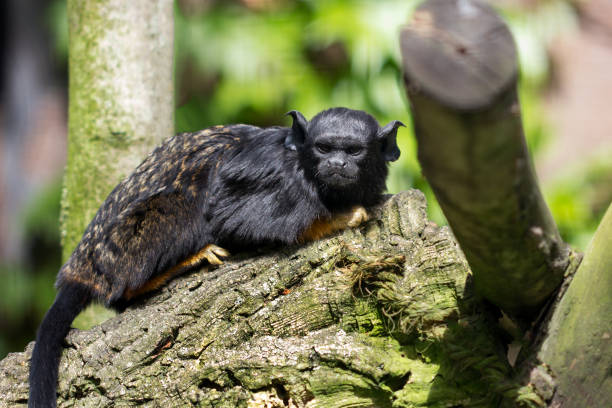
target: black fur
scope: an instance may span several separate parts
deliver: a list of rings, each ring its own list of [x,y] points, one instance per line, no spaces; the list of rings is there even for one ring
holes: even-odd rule
[[[110,307],[120,307],[126,293],[140,288],[153,278],[208,244],[214,244],[232,250],[263,245],[297,243],[302,233],[316,220],[325,219],[357,205],[368,207],[379,202],[384,191],[388,162],[400,157],[396,142],[397,120],[381,129],[373,117],[364,112],[341,108],[333,108],[317,114],[309,123],[298,111],[292,111],[293,126],[264,128],[242,125],[210,128],[199,132],[178,134],[153,151],[137,169],[114,189],[100,208],[68,261],[59,271],[56,285],[59,290],[56,300],[40,326],[31,362],[29,408],[52,408],[56,406],[57,369],[63,339],[73,319],[90,300],[99,301]]]
[[[76,285],[67,285],[59,291],[53,304],[46,314],[38,330],[34,352],[30,363],[31,367],[29,376],[30,392],[28,407],[56,407],[56,390],[59,362],[61,355],[63,341],[70,328],[71,323],[74,319],[91,300],[87,289]]]

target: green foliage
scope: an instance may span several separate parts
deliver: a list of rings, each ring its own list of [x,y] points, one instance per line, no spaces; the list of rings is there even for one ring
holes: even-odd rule
[[[599,159],[579,168],[570,169],[565,176],[545,190],[546,197],[563,238],[580,249],[585,249],[604,214],[608,206],[612,201],[612,162],[609,156],[604,155]]]
[[[41,317],[53,301],[55,294],[53,287],[54,278],[60,264],[59,228],[58,223],[59,214],[60,182],[50,186],[39,194],[37,198],[32,201],[32,205],[24,210],[24,218],[26,241],[27,245],[26,256],[29,262],[23,265],[12,265],[0,264],[0,281],[4,283],[0,287],[0,334],[0,359],[8,352],[22,349],[31,340]]]
[[[290,108],[298,109],[310,117],[324,107],[338,105],[364,109],[376,114],[381,121],[397,118],[406,120],[407,115],[401,89],[398,85],[399,74],[397,37],[400,26],[408,16],[407,2],[394,0],[376,2],[348,1],[290,2],[284,7],[269,13],[254,13],[250,10],[229,5],[199,16],[185,16],[178,7],[176,14],[177,81],[181,96],[191,95],[187,104],[179,108],[177,114],[177,131],[192,130],[208,125],[248,119],[261,124],[278,124],[280,115]],[[198,95],[193,82],[194,77],[207,78],[194,83],[208,85],[206,95]]]
[[[51,40],[53,44],[53,50],[58,60],[67,61],[68,57],[68,31],[67,8],[66,0],[57,0],[50,3],[45,14],[45,23],[51,35]]]

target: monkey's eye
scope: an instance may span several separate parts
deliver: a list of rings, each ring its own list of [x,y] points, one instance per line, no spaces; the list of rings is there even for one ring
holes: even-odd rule
[[[361,147],[355,146],[353,146],[346,149],[346,152],[351,155],[356,156],[362,153],[363,149]]]
[[[323,154],[329,153],[332,150],[331,146],[328,145],[323,143],[316,143],[315,146],[318,151]]]

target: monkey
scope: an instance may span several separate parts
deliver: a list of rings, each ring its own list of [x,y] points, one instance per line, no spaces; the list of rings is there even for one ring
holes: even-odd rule
[[[173,277],[205,263],[218,265],[233,251],[271,245],[294,245],[316,240],[348,227],[356,227],[368,220],[367,208],[382,202],[389,162],[397,160],[401,154],[396,141],[398,127],[404,124],[396,120],[381,128],[374,117],[363,111],[339,107],[321,111],[309,121],[296,109],[287,113],[292,119],[292,127],[259,127],[241,124],[211,127],[194,133],[179,133],[163,142],[126,178],[113,189],[99,209],[66,263],[59,270],[56,281],[57,295],[38,328],[30,365],[28,408],[56,408],[56,388],[63,341],[73,320],[86,306],[95,301],[121,311],[125,302],[158,288]]]

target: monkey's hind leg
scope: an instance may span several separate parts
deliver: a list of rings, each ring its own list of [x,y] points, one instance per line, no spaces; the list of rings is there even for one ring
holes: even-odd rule
[[[350,211],[333,215],[331,218],[319,219],[315,220],[311,226],[304,231],[300,237],[299,241],[300,243],[317,240],[341,230],[348,228],[355,228],[367,221],[368,221],[369,217],[366,210],[363,206],[354,206]]]
[[[196,253],[190,256],[179,263],[160,274],[155,276],[139,288],[133,290],[128,288],[124,293],[123,298],[129,300],[140,295],[157,289],[166,283],[170,279],[183,273],[190,269],[199,265],[205,260],[210,264],[215,265],[220,265],[224,262],[219,259],[231,255],[228,251],[220,247],[213,244],[208,244]]]

